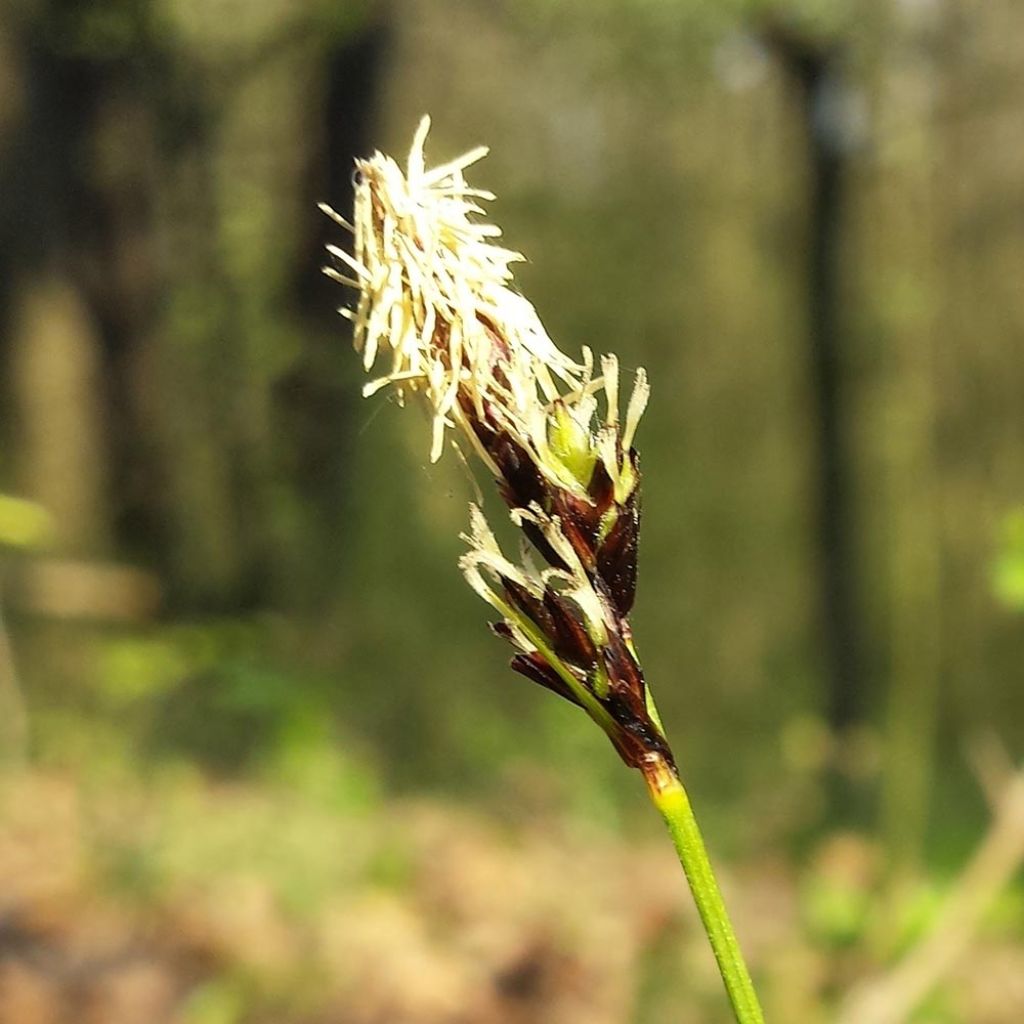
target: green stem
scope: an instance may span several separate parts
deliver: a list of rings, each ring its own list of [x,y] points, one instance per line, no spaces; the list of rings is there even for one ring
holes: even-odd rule
[[[675,770],[664,759],[656,758],[644,766],[644,774],[652,800],[662,815],[670,832],[731,1003],[737,1024],[764,1024],[763,1014],[711,866],[705,846],[686,791]]]

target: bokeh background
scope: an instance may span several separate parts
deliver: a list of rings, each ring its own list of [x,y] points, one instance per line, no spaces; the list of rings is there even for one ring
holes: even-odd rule
[[[1024,1018],[1024,795],[1014,773],[1024,736],[1024,7],[1013,0],[394,0],[6,0],[0,18],[0,745],[0,1021],[4,1024],[713,1024],[727,1019],[718,981],[671,851],[635,779],[584,716],[513,674],[455,566],[473,487],[455,458],[429,466],[423,416],[381,397],[364,403],[339,288],[318,274],[324,242],[346,243],[315,202],[349,209],[351,160],[379,148],[403,157],[421,113],[434,115],[427,157],[440,162],[483,141],[493,150],[471,179],[500,195],[492,214],[529,259],[518,280],[563,348],[618,352],[627,367],[647,366],[655,391],[641,433],[646,501],[635,634],[773,1021],[1015,1024]],[[855,1015],[865,992],[885,1008]]]

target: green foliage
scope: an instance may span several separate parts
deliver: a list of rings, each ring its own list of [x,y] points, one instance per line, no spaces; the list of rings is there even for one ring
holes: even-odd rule
[[[0,547],[21,548],[36,548],[45,544],[52,535],[53,524],[47,512],[36,503],[5,494],[0,494]]]
[[[855,945],[861,938],[868,922],[871,908],[871,894],[862,888],[841,880],[813,876],[807,883],[804,891],[802,908],[806,925],[813,936],[819,941],[832,948],[847,948]]]
[[[948,888],[937,879],[922,880],[908,891],[902,893],[899,900],[886,902],[884,906],[875,909],[885,922],[885,943],[887,950],[895,954],[901,954],[910,949],[927,934],[948,897]]]
[[[1018,611],[1024,611],[1024,508],[1013,512],[1006,516],[1002,528],[999,550],[992,571],[992,585],[997,598],[1008,608]]]
[[[196,987],[190,995],[184,1008],[183,1017],[185,1024],[236,1024],[244,1019],[247,1009],[245,993],[234,978],[228,977],[214,980]]]
[[[295,664],[290,631],[262,616],[250,620],[232,619],[87,635],[72,646],[81,672],[68,682],[65,700],[40,707],[34,717],[37,750],[45,762],[74,768],[86,774],[118,776],[179,769],[224,778],[255,777],[321,805],[343,811],[372,808],[378,800],[377,777],[343,725],[336,682]]]

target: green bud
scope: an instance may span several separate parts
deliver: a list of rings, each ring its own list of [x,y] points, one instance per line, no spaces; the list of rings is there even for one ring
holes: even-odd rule
[[[548,441],[551,452],[584,488],[589,485],[597,459],[597,455],[593,448],[590,431],[571,414],[563,402],[559,401],[554,404],[553,417],[549,420]]]

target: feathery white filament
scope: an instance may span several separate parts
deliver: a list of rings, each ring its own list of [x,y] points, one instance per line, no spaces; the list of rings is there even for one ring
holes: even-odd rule
[[[340,311],[354,323],[354,342],[369,372],[385,353],[390,357],[387,373],[366,384],[365,396],[391,385],[402,401],[407,392],[423,392],[433,412],[431,461],[441,457],[446,430],[457,426],[493,470],[490,458],[481,448],[468,415],[504,430],[533,458],[540,472],[555,485],[583,495],[586,486],[549,446],[558,401],[588,436],[595,457],[600,457],[616,482],[628,465],[628,451],[647,392],[640,372],[620,442],[618,431],[618,365],[613,355],[601,359],[604,378],[592,378],[593,356],[586,347],[579,364],[560,350],[549,337],[532,305],[512,287],[511,265],[523,256],[493,243],[501,230],[481,220],[480,202],[493,199],[492,193],[468,187],[462,172],[488,153],[483,146],[430,170],[425,167],[424,146],[430,123],[425,116],[417,130],[404,173],[392,158],[378,152],[368,160],[357,161],[354,217],[351,223],[328,207],[321,208],[354,236],[354,254],[332,245],[327,248],[347,273],[328,268],[328,276],[360,291],[356,309]],[[612,446],[591,423],[596,407],[592,395],[603,388],[607,394],[607,426],[615,428]]]

